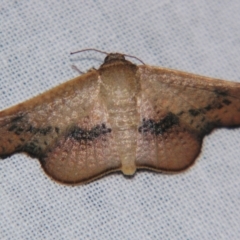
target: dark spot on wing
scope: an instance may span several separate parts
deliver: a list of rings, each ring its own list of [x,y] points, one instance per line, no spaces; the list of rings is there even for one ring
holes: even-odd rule
[[[23,128],[20,124],[20,126],[16,124],[11,125],[8,129],[8,131],[13,132],[17,135],[21,135],[19,134],[26,132],[34,133],[32,134],[40,133],[40,134],[45,136],[51,132],[52,132],[52,127],[50,126],[48,126],[44,128],[38,128],[34,127],[31,125],[30,124],[27,128]]]
[[[80,140],[87,141],[91,141],[102,135],[104,135],[111,132],[111,129],[106,127],[107,126],[103,123],[102,125],[98,125],[93,128],[90,130],[83,129],[77,126],[74,126],[67,135],[73,138],[78,141],[82,141]]]
[[[223,99],[223,101],[222,102],[226,105],[230,105],[232,102],[231,101],[227,99]]]
[[[19,127],[14,131],[16,135],[19,135],[25,130],[21,127]]]
[[[20,149],[15,149],[19,151],[20,150],[26,152],[32,156],[33,157],[40,157],[42,154],[42,150],[40,146],[36,144],[32,141],[28,143],[27,143]]]
[[[223,106],[220,102],[217,107],[219,109],[221,109]]]
[[[16,129],[18,126],[14,124],[12,125],[8,128],[8,131],[12,131]]]
[[[153,121],[155,120],[150,119],[146,120],[147,119],[143,119],[142,125],[138,128],[138,130],[140,133],[144,133],[149,132],[153,134],[158,135],[162,134],[168,130],[173,126],[179,124],[179,118],[174,114],[170,112],[166,115],[166,117],[162,119],[158,122]]]
[[[215,122],[207,122],[203,125],[205,126],[201,128],[201,131],[200,136],[203,137],[207,134],[209,134],[214,128],[219,127],[220,123],[220,120],[216,120]]]
[[[204,109],[207,111],[209,111],[213,108],[212,107],[211,105],[207,105]]]
[[[54,129],[50,126],[48,126],[44,128],[38,128],[31,126],[33,125],[28,125],[30,126],[26,129],[26,132],[29,132],[34,134],[39,133],[45,136],[49,133],[53,131],[51,130]]]
[[[49,126],[45,128],[40,128],[39,130],[40,134],[46,135],[52,131],[52,127],[50,126]]]
[[[57,127],[55,127],[55,131],[58,135],[59,131],[59,128]]]
[[[214,91],[217,95],[226,96],[228,95],[228,92],[226,91],[216,90]]]
[[[184,112],[185,111],[180,111],[180,112],[175,115],[181,116]]]
[[[21,120],[23,120],[21,119],[25,116],[24,115],[21,115],[17,116],[11,119],[12,124],[13,122],[17,122]]]
[[[200,110],[192,109],[189,110],[190,115],[194,116],[194,117],[200,114]]]

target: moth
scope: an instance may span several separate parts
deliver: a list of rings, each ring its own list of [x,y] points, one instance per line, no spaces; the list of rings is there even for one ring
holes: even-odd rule
[[[61,183],[74,184],[89,182],[110,172],[119,171],[126,175],[133,175],[137,169],[148,169],[168,173],[180,172],[190,167],[200,153],[203,138],[215,128],[220,127],[236,127],[240,125],[240,83],[237,83],[205,77],[189,73],[158,67],[149,66],[145,64],[137,65],[125,59],[126,55],[118,53],[109,53],[98,70],[93,69],[36,97],[0,112],[0,158],[5,158],[15,153],[24,152],[35,158],[38,158],[45,172],[53,179]]]

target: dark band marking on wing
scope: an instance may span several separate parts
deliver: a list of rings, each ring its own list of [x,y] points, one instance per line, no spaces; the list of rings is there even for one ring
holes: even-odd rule
[[[179,117],[174,114],[170,112],[165,117],[158,122],[155,121],[151,119],[146,120],[145,117],[142,121],[142,124],[138,129],[139,132],[142,133],[150,132],[151,134],[160,135],[162,134],[171,128],[172,126],[180,124],[179,123]]]
[[[1,154],[1,158],[9,157],[7,156],[10,155],[14,152],[25,152],[29,153],[32,157],[37,157],[41,156],[49,144],[47,141],[49,137],[53,139],[57,137],[58,136],[60,131],[59,127],[54,127],[50,125],[49,125],[45,127],[36,127],[32,126],[32,124],[28,122],[28,118],[27,115],[20,115],[7,119],[7,120],[3,125],[7,131],[12,132],[12,136],[16,135],[17,138],[17,135],[19,140],[19,144],[14,147],[14,151],[12,153],[4,155],[5,150],[3,146],[2,149],[3,154]],[[13,141],[13,139],[6,137],[10,145]],[[38,136],[35,135],[38,134]],[[4,136],[1,137],[4,138]]]
[[[102,125],[97,125],[93,128],[89,130],[83,129],[77,126],[72,127],[70,131],[69,131],[67,135],[73,138],[78,141],[82,141],[80,140],[87,141],[92,141],[97,138],[101,135],[104,135],[111,132],[112,130],[109,128],[107,128],[105,123],[102,123]]]

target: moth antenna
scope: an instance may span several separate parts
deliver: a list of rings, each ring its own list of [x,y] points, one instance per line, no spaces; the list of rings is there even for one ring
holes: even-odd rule
[[[94,51],[107,55],[110,53],[103,51],[93,48],[86,48],[88,49],[84,49],[77,51],[69,53],[72,54],[70,55],[74,54],[87,51]],[[135,56],[126,54],[122,54],[123,56],[136,59],[137,60],[143,64],[144,65],[146,64],[140,59]]]
[[[85,73],[83,72],[79,69],[78,70],[77,66],[73,65],[71,66],[73,70],[77,71],[80,75],[83,74]]]
[[[86,48],[88,49],[84,49],[77,51],[69,53],[72,54],[70,55],[74,54],[87,51],[94,51],[105,54],[106,55],[110,54],[104,51],[99,50],[94,48]]]
[[[126,54],[122,54],[127,57],[136,59],[137,60],[143,64],[144,65],[146,64],[139,58],[135,56]]]

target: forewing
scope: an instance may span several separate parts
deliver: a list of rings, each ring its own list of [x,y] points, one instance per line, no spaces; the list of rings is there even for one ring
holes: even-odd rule
[[[98,72],[93,70],[86,74],[61,85],[47,92],[16,106],[0,112],[0,156],[3,158],[17,152],[25,152],[34,157],[39,159],[45,171],[53,178],[61,182],[68,183],[77,183],[87,181],[97,177],[102,174],[119,168],[119,164],[117,156],[115,156],[114,144],[111,131],[111,127],[108,122],[107,113],[99,97],[99,91]]]
[[[141,85],[141,94],[139,98],[139,109],[141,117],[141,122],[138,131],[137,167],[142,168],[151,168],[160,171],[169,171],[174,172],[184,170],[192,164],[200,152],[203,137],[216,127],[228,127],[240,125],[240,84],[226,81],[209,78],[196,75],[173,70],[144,66],[140,66],[138,73]]]

